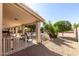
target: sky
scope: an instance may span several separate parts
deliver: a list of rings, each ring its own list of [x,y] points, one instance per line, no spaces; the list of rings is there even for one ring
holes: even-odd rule
[[[78,3],[31,3],[31,4],[28,4],[29,7],[33,9],[36,13],[38,13],[39,15],[42,16],[46,21],[50,21],[53,22],[53,23],[60,20],[67,20],[70,21],[71,23],[79,23],[79,4]],[[26,5],[27,5],[27,4]]]

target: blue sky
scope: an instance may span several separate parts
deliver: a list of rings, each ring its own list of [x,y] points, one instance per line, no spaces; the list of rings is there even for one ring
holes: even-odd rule
[[[55,22],[61,20],[67,20],[71,22],[72,23],[79,23],[79,4],[75,3],[31,3],[33,4],[29,4],[30,8],[31,8],[40,15],[46,20],[49,21],[50,19],[51,22]]]

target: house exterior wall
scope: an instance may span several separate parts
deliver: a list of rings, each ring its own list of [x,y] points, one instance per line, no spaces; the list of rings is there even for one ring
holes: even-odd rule
[[[0,2],[0,55],[2,55],[2,4]]]

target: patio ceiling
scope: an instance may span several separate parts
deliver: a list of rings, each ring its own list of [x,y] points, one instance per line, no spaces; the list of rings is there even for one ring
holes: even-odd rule
[[[12,3],[4,3],[3,6],[3,28],[10,27],[18,26],[24,24],[29,24],[41,21],[44,21],[44,19],[33,11],[29,8],[26,6],[22,4],[18,4],[14,3],[16,4]]]

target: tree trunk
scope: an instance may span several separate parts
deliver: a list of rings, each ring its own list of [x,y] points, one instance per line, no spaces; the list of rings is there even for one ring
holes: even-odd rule
[[[78,42],[78,31],[76,27],[76,39]]]

